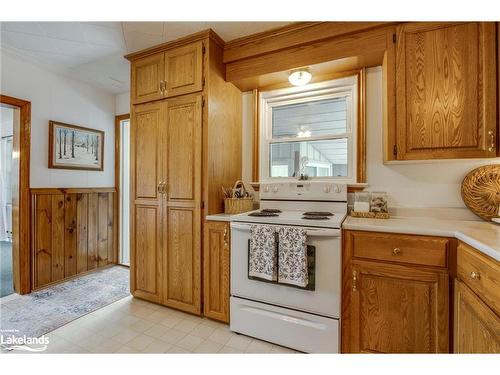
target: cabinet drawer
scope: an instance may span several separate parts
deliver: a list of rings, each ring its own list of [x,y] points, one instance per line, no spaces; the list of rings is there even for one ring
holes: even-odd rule
[[[447,250],[449,245],[449,239],[437,237],[417,236],[385,233],[363,232],[350,232],[352,239],[354,257],[377,260],[430,266],[443,267],[447,267]]]
[[[458,246],[457,257],[457,269],[458,277],[463,281],[475,292],[498,314],[500,314],[500,263],[480,253],[475,249],[464,243],[460,242]]]

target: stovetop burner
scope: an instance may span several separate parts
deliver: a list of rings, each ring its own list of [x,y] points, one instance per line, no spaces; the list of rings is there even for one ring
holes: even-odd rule
[[[278,209],[266,208],[268,209],[263,209],[259,212],[268,213],[281,213],[282,211]]]
[[[248,216],[261,217],[275,217],[279,216],[278,214],[273,212],[268,212],[261,211],[257,212],[253,212],[248,214]]]
[[[311,211],[309,212],[302,213],[304,214],[302,215],[309,216],[334,216],[334,214],[330,212],[329,212]]]
[[[307,220],[330,220],[330,217],[328,216],[310,215],[305,215],[301,218]]]

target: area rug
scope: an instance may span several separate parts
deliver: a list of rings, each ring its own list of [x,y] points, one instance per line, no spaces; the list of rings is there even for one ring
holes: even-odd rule
[[[64,325],[72,321],[129,295],[129,269],[121,266],[115,266],[94,272],[30,294],[17,297],[0,303],[0,331],[4,333],[20,337],[38,337]]]

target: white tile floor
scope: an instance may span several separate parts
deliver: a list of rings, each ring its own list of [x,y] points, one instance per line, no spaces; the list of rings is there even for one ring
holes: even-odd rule
[[[295,351],[245,336],[236,334],[230,331],[227,325],[181,312],[131,297],[128,297],[78,319],[47,334],[50,340],[46,353],[296,353]]]

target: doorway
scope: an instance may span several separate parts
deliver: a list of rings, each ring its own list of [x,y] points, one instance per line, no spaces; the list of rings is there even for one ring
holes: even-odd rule
[[[129,227],[130,219],[129,215],[130,211],[130,197],[129,193],[130,181],[130,114],[116,116],[115,123],[115,182],[117,193],[117,201],[119,224],[119,264],[127,266],[130,266],[130,246]]]
[[[0,260],[1,296],[7,295],[16,292],[20,294],[25,294],[31,292],[30,273],[30,192],[29,187],[30,163],[31,103],[27,101],[0,94],[0,124],[1,128],[0,149],[0,244],[1,256]]]
[[[20,112],[19,108],[13,107],[0,107],[0,207],[0,298],[14,293],[13,270],[13,250],[12,246],[13,236],[12,224],[13,214],[12,206],[13,190],[13,177],[18,175],[18,164],[14,163],[13,152],[14,122],[18,123],[20,119]]]

